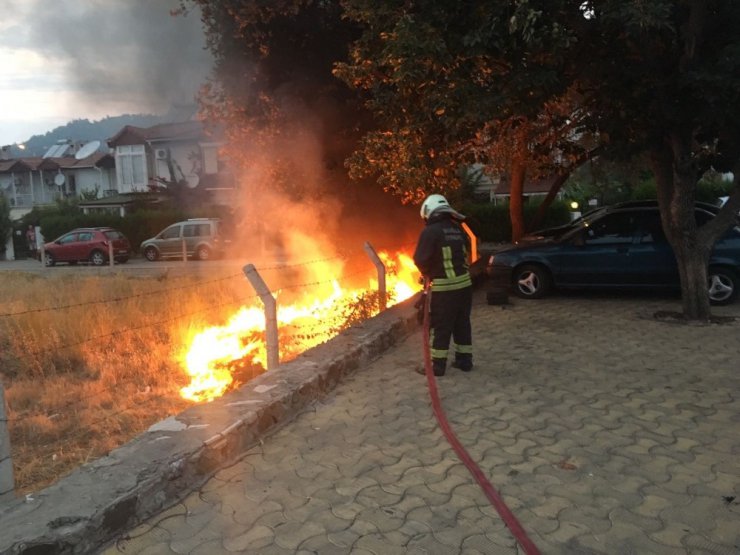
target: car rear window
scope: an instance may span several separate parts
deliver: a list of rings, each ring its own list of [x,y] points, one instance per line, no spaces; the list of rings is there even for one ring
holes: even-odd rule
[[[113,230],[108,230],[110,231],[105,231],[104,234],[107,238],[113,240],[124,239],[124,238],[123,234],[117,231]]]

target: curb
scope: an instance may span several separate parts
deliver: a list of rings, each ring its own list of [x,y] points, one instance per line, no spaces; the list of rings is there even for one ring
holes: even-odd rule
[[[79,468],[53,485],[23,500],[18,499],[0,509],[0,555],[58,555],[90,553],[154,515],[171,506],[208,480],[216,471],[232,463],[266,436],[291,420],[306,407],[334,389],[343,378],[366,365],[418,328],[414,296],[285,363],[276,370],[264,373],[241,388],[207,404],[194,406],[153,426],[130,442],[95,461]]]

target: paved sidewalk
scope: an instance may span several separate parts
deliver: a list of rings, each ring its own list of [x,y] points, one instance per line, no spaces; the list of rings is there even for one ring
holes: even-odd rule
[[[675,299],[568,295],[532,302],[515,300],[507,307],[485,305],[484,291],[476,291],[473,322],[476,370],[466,374],[453,369],[437,381],[452,428],[544,554],[740,554],[740,321],[725,325],[696,326],[654,321],[650,315],[657,310],[680,310]],[[421,358],[421,333],[417,333],[341,384],[335,391],[253,449],[239,463],[219,472],[197,492],[102,550],[106,555],[188,553],[329,554],[521,554],[507,528],[446,442],[432,415],[424,377],[411,371]],[[715,309],[715,314],[740,317],[740,305]]]

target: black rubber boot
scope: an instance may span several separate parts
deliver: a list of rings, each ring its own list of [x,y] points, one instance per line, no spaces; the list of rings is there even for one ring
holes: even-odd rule
[[[446,369],[446,360],[438,359],[433,359],[433,372],[435,376],[439,377],[445,375]]]
[[[469,372],[473,370],[473,366],[472,359],[462,358],[456,358],[452,364],[453,367],[459,369],[464,372]]]

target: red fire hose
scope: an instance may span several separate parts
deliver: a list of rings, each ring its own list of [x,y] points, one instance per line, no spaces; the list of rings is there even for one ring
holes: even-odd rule
[[[540,555],[540,551],[528,536],[523,527],[475,462],[456,437],[448,422],[440,401],[432,366],[430,346],[429,342],[430,318],[429,313],[430,287],[429,280],[425,280],[424,286],[423,315],[423,341],[425,373],[427,380],[433,411],[440,427],[447,440],[460,459],[478,483],[489,500],[524,551],[525,555]]]

